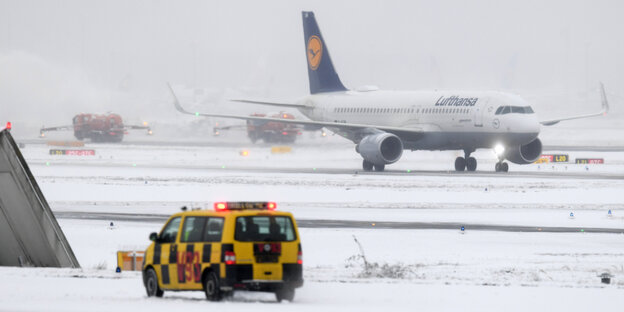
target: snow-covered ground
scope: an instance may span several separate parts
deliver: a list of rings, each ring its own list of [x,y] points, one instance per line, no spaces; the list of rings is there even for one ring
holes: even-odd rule
[[[22,150],[45,195],[54,211],[134,213],[169,215],[183,205],[210,207],[214,200],[269,200],[278,202],[278,209],[292,211],[297,219],[445,222],[512,225],[615,228],[624,230],[624,179],[624,152],[564,152],[572,157],[600,157],[605,159],[605,165],[550,164],[546,165],[509,166],[512,172],[523,171],[520,175],[490,175],[495,160],[491,152],[477,152],[481,174],[449,174],[456,152],[406,152],[400,163],[387,167],[405,174],[359,174],[361,160],[350,145],[329,138],[305,140],[288,154],[270,154],[270,146],[200,146],[88,145],[96,151],[96,156],[49,156],[49,146],[28,143]],[[300,228],[304,254],[304,287],[298,290],[295,302],[275,305],[271,294],[239,293],[229,302],[211,303],[204,300],[201,293],[166,293],[163,299],[146,298],[138,272],[114,273],[116,250],[146,248],[148,234],[163,226],[155,223],[117,222],[115,229],[110,229],[108,220],[58,219],[81,265],[82,269],[42,269],[0,268],[0,311],[137,310],[167,311],[177,309],[193,311],[217,308],[232,310],[377,310],[381,309],[408,310],[550,311],[555,310],[583,311],[592,310],[619,311],[624,303],[624,234],[556,233],[523,233],[468,230],[463,234],[458,230],[408,230],[376,229],[332,229]],[[615,275],[610,285],[601,284],[597,275],[605,271]],[[370,266],[365,266],[355,238],[360,242]],[[249,156],[240,156],[242,149],[249,150]]]

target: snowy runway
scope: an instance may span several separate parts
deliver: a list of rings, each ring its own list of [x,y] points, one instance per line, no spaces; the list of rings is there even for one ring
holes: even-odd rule
[[[483,172],[458,174],[447,173],[456,154],[452,152],[424,152],[406,153],[400,162],[389,167],[390,173],[355,174],[361,161],[351,149],[337,143],[316,149],[313,144],[295,145],[291,154],[271,154],[267,146],[249,146],[249,157],[240,156],[240,146],[186,146],[94,145],[96,157],[50,156],[45,145],[32,144],[22,150],[82,266],[81,270],[1,268],[0,310],[83,310],[86,303],[90,310],[169,310],[175,307],[191,311],[222,305],[231,310],[315,310],[378,310],[384,308],[400,310],[443,310],[458,309],[498,311],[503,310],[617,310],[624,302],[624,235],[591,233],[575,229],[598,228],[624,231],[624,205],[621,198],[624,181],[624,153],[569,151],[571,158],[597,155],[605,159],[605,165],[560,164],[512,166],[510,175],[488,173],[495,160],[486,152],[475,153]],[[278,203],[278,209],[291,211],[302,224],[316,220],[361,224],[357,227],[301,227],[305,284],[291,304],[273,304],[273,295],[240,293],[231,301],[217,304],[204,301],[201,293],[166,293],[163,300],[146,298],[139,274],[132,272],[114,273],[116,250],[141,249],[148,245],[148,233],[160,230],[162,220],[183,206],[210,208],[213,202],[223,200],[270,200]],[[388,224],[475,224],[512,227],[548,227],[570,229],[570,233],[480,231],[467,226],[464,235],[458,229],[390,229]],[[152,216],[150,221],[116,219],[114,229],[109,229],[106,216],[130,214]],[[601,284],[597,275],[605,271],[615,275],[610,285]],[[66,216],[100,215],[96,220],[80,220]],[[354,239],[362,244],[368,267]]]

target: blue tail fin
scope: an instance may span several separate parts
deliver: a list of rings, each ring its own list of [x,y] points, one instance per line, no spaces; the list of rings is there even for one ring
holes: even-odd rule
[[[313,12],[309,12],[303,11],[302,13],[304,32],[304,37],[306,50],[310,88],[310,93],[313,94],[325,92],[342,91],[347,90],[342,83],[335,70],[331,60],[327,46],[324,41],[321,34]]]

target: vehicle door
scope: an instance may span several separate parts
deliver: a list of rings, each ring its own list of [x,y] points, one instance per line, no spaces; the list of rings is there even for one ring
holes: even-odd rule
[[[207,217],[195,216],[185,216],[176,256],[177,260],[177,265],[176,278],[180,289],[201,289],[201,257],[200,259],[202,237],[206,226]]]
[[[176,217],[171,219],[163,229],[156,241],[154,248],[153,262],[157,272],[161,279],[162,284],[165,289],[178,289],[178,284],[176,276],[177,268],[177,239],[180,228],[182,217]]]
[[[179,289],[202,289],[202,283],[201,276],[204,269],[216,265],[217,269],[220,261],[220,245],[223,226],[223,218],[217,217],[191,216],[186,216],[180,237],[180,243],[177,252],[177,268],[176,277],[179,285]]]
[[[250,259],[253,264],[253,280],[283,280],[282,263],[290,261],[294,263],[297,261],[297,257],[298,247],[295,241],[296,237],[291,219],[285,216],[265,216],[259,215],[257,216],[241,217],[237,218],[237,230],[235,236],[235,240],[241,243],[236,244],[235,252],[237,257],[241,262],[245,259]]]

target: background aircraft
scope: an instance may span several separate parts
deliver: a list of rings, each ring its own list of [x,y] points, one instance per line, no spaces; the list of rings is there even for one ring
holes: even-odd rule
[[[562,121],[602,115],[608,112],[608,104],[604,89],[601,83],[602,109],[596,113],[539,121],[530,105],[521,97],[507,93],[491,91],[382,91],[374,87],[367,87],[349,90],[344,86],[334,68],[327,45],[323,39],[313,12],[302,12],[310,91],[311,94],[294,103],[281,103],[268,101],[234,100],[240,102],[294,108],[312,120],[280,120],[272,118],[210,113],[189,112],[182,107],[171,87],[177,111],[191,115],[262,121],[278,121],[309,126],[324,127],[354,142],[358,153],[363,157],[363,170],[383,171],[386,165],[400,160],[404,149],[415,150],[464,150],[464,157],[457,157],[454,164],[457,171],[476,171],[478,161],[469,155],[478,148],[493,148],[499,159],[495,167],[495,171],[508,171],[508,165],[504,160],[519,164],[530,164],[541,156],[542,144],[538,137],[541,125],[550,126]]]

